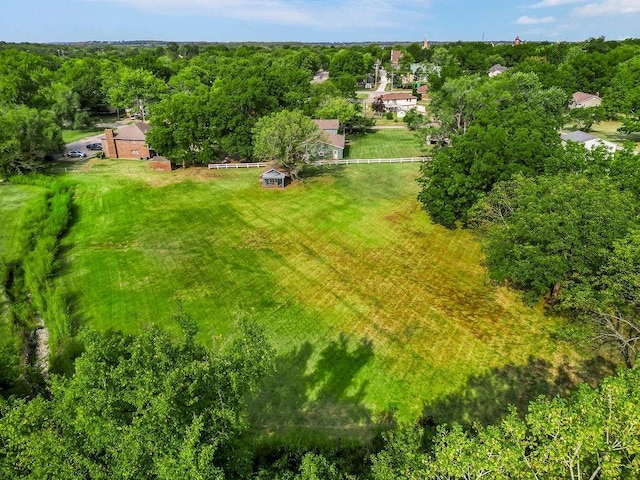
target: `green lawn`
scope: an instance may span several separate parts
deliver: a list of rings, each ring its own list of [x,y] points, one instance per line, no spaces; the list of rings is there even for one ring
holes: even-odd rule
[[[238,317],[249,316],[264,326],[278,353],[278,372],[264,383],[262,394],[251,406],[251,420],[256,432],[285,436],[316,435],[364,437],[370,435],[375,422],[384,422],[394,415],[405,421],[427,412],[437,420],[494,418],[505,411],[507,400],[522,404],[534,395],[581,380],[588,357],[570,344],[552,339],[564,330],[564,323],[523,305],[512,291],[489,285],[477,242],[469,232],[449,230],[432,225],[417,203],[416,164],[374,165],[327,168],[324,173],[279,191],[261,189],[257,170],[211,171],[202,168],[164,173],[150,171],[148,162],[92,160],[65,175],[77,182],[75,223],[62,243],[60,280],[68,289],[75,313],[84,325],[135,331],[152,322],[175,327],[169,317],[180,302],[201,326],[200,340],[210,346],[226,341]]]
[[[427,150],[420,143],[414,132],[407,129],[383,129],[381,130],[374,130],[362,135],[352,135],[348,136],[349,145],[344,158],[384,158],[413,157],[424,156]],[[398,123],[394,125],[405,125],[402,123]]]
[[[72,142],[91,136],[96,135],[102,132],[104,130],[98,130],[94,129],[90,130],[75,130],[63,129],[62,134],[64,143],[68,143]]]

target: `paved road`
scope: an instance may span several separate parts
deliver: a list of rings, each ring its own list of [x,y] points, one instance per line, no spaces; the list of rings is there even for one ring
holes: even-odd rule
[[[375,91],[370,93],[370,98],[372,95],[376,95],[384,93],[388,82],[387,79],[386,71],[382,68],[379,73],[380,73],[380,83],[376,90]]]
[[[79,150],[83,152],[87,155],[87,158],[94,157],[97,153],[97,151],[87,150],[86,145],[93,143],[101,143],[100,137],[104,136],[104,132],[99,134],[86,137],[66,144],[64,160],[82,160],[82,158],[67,158],[66,153],[72,150]],[[101,124],[96,128],[118,128],[128,124],[132,121],[129,119],[124,119],[111,124]]]

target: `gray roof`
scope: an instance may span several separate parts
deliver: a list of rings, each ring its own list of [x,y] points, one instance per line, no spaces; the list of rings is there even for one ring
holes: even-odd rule
[[[324,143],[337,147],[344,149],[346,140],[345,135],[339,134],[334,134],[325,132],[324,137]]]
[[[287,175],[284,173],[276,169],[270,169],[262,174],[261,176],[262,178],[281,179],[286,177]]]
[[[313,119],[314,123],[316,123],[321,130],[338,130],[339,128],[339,120],[337,119]]]
[[[150,127],[147,123],[142,122],[139,122],[120,128],[114,133],[114,137],[118,140],[145,140],[146,134]]]
[[[570,141],[584,143],[591,140],[598,138],[582,131],[575,131],[565,134],[561,134],[561,139],[564,141]]]
[[[499,64],[494,64],[489,70],[489,72],[504,72],[508,70],[508,68]]]

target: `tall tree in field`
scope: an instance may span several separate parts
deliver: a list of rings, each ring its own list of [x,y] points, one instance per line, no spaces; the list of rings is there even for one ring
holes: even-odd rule
[[[257,123],[254,129],[254,156],[258,159],[266,161],[272,161],[277,165],[288,170],[293,178],[297,178],[305,165],[309,163],[313,146],[322,138],[322,132],[312,120],[299,111],[281,111],[262,118]]]
[[[84,353],[77,359],[73,377],[52,379],[50,397],[16,402],[4,407],[0,416],[0,475],[4,478],[105,479],[109,478],[202,479],[222,479],[227,474],[237,478],[250,477],[250,463],[245,451],[237,441],[239,435],[246,430],[245,399],[256,388],[258,380],[271,369],[273,354],[260,329],[250,324],[241,325],[239,338],[213,354],[195,343],[196,325],[182,313],[180,317],[184,338],[175,342],[168,333],[153,327],[136,336],[113,332],[103,334],[91,333],[86,336]]]

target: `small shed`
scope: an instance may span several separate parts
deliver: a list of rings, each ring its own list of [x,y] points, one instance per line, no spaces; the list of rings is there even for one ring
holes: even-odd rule
[[[151,162],[152,170],[155,171],[171,171],[172,169],[171,162],[166,158],[161,156],[157,156],[152,158]]]
[[[263,188],[285,188],[289,174],[274,168],[271,168],[261,174],[261,179]]]

